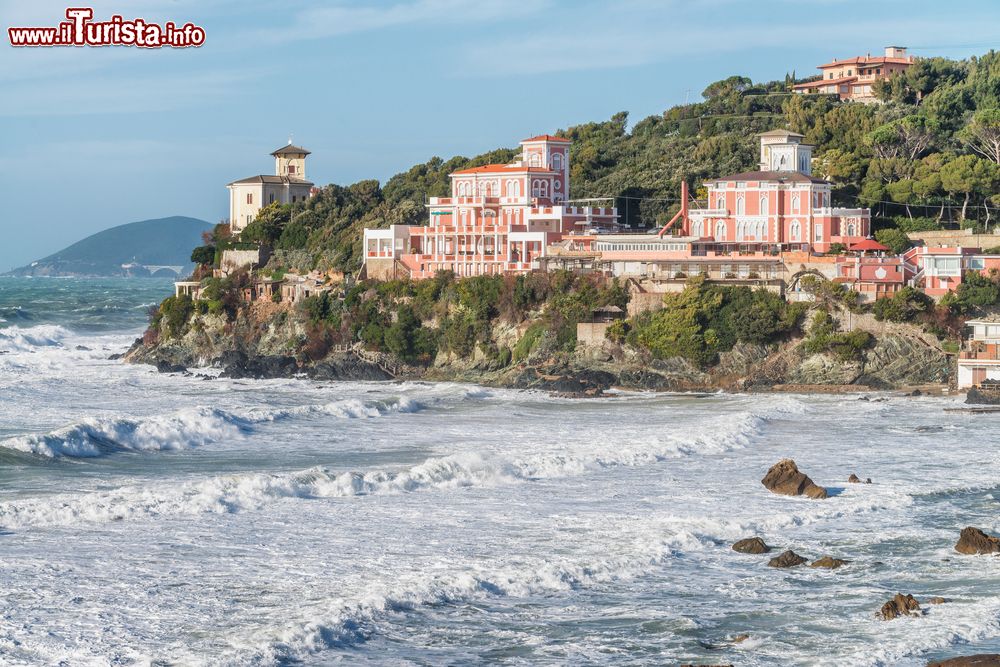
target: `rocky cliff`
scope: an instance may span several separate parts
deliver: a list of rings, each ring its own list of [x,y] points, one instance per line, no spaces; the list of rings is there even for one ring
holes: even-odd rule
[[[897,325],[876,334],[875,342],[858,357],[845,360],[831,354],[809,354],[801,337],[770,346],[741,343],[721,355],[716,364],[702,369],[684,358],[656,359],[639,350],[607,341],[598,346],[579,346],[574,354],[541,352],[519,363],[503,363],[477,349],[468,359],[441,352],[429,366],[408,366],[390,357],[337,348],[314,360],[302,351],[309,334],[307,325],[279,304],[258,302],[230,322],[220,315],[195,315],[181,336],[160,340],[148,338],[137,341],[125,356],[127,362],[154,364],[165,370],[213,364],[224,368],[227,375],[238,377],[262,377],[302,375],[325,379],[382,379],[397,378],[468,382],[543,390],[570,395],[595,395],[612,387],[647,390],[703,391],[726,390],[764,390],[783,385],[811,388],[853,386],[876,389],[892,389],[948,382],[951,366],[948,355],[916,328]],[[496,324],[495,339],[516,342],[525,327]]]

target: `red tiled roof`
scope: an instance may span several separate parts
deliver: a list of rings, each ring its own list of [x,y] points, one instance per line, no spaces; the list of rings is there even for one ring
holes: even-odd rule
[[[897,58],[881,56],[871,57],[861,56],[837,61],[818,66],[819,69],[831,68],[849,64],[864,66],[888,64],[903,64],[907,65],[914,64],[907,58]]]
[[[450,175],[482,173],[521,173],[525,172],[538,173],[554,173],[545,168],[520,166],[515,164],[490,164],[481,166],[468,168],[452,172]]]
[[[739,181],[770,182],[809,182],[822,184],[829,183],[825,180],[807,175],[800,172],[782,171],[754,171],[752,172],[745,172],[707,180],[706,182]]]
[[[522,140],[520,143],[539,142],[544,141],[562,143],[571,143],[571,140],[566,138],[545,134]]]

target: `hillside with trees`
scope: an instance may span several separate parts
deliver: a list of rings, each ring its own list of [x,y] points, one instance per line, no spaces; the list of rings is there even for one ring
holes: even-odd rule
[[[802,133],[816,147],[814,173],[834,182],[834,205],[872,207],[877,239],[900,251],[908,244],[904,232],[951,227],[991,228],[997,222],[1000,178],[1000,54],[991,51],[983,56],[957,61],[940,58],[920,59],[904,73],[875,89],[883,104],[843,103],[828,95],[793,95],[787,92],[793,78],[760,84],[738,75],[707,85],[701,102],[674,107],[630,125],[627,112],[619,112],[607,120],[570,127],[556,133],[572,139],[571,198],[606,197],[614,201],[627,225],[642,228],[664,223],[677,209],[680,184],[683,179],[699,194],[704,179],[754,168],[758,159],[756,133],[782,127]],[[433,158],[381,183],[370,179],[346,186],[329,185],[305,202],[265,209],[243,234],[243,240],[260,241],[281,250],[276,257],[296,269],[331,268],[352,272],[360,268],[362,228],[426,223],[425,197],[448,195],[448,174],[458,169],[514,159],[516,149],[501,148],[475,157]]]

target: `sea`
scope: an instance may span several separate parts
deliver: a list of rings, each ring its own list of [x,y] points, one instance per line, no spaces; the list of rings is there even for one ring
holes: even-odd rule
[[[1000,533],[1000,415],[947,412],[961,397],[913,398],[884,393],[838,395],[614,393],[602,399],[568,400],[543,393],[447,383],[221,379],[211,367],[173,375],[115,360],[145,328],[149,308],[173,290],[163,280],[0,278],[0,665],[925,665],[928,660],[1000,650],[1000,558],[957,555],[953,548],[961,528],[970,525]],[[786,456],[831,493],[825,501],[769,494],[760,481],[770,466]],[[946,604],[922,606],[922,616],[880,621],[875,612],[896,593],[946,597]],[[787,548],[813,560],[827,554],[851,562],[837,570],[767,567],[767,560]],[[768,555],[736,554],[731,543],[754,535],[776,548]],[[847,484],[852,472],[872,484]]]

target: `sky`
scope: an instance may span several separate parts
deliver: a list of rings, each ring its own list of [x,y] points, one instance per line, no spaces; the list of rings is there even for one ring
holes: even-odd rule
[[[68,5],[44,0],[0,0],[0,20],[5,28],[0,53],[0,193],[0,272],[28,263],[102,229],[137,220],[181,214],[216,222],[228,216],[227,182],[259,173],[274,173],[270,152],[292,140],[310,150],[306,176],[319,185],[388,177],[435,156],[474,155],[533,136],[628,111],[631,123],[686,101],[697,101],[708,83],[737,73],[761,81],[780,79],[791,70],[803,77],[828,60],[880,52],[886,44],[906,45],[917,56],[967,57],[1000,45],[1000,4],[994,0],[559,0],[390,0],[369,2],[282,0],[93,0],[95,21],[115,14],[157,22],[194,23],[207,31],[204,46],[186,49],[141,49],[130,47],[12,48],[6,38],[7,26],[55,26]]]

